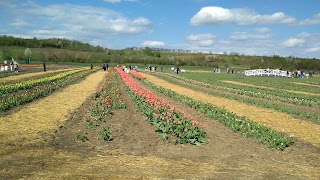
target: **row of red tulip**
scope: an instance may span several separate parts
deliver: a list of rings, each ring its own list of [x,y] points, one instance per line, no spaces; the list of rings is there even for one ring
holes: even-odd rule
[[[150,123],[155,125],[158,129],[157,131],[164,139],[169,140],[172,138],[174,143],[187,143],[199,145],[203,143],[207,142],[206,134],[204,130],[199,127],[199,122],[191,119],[191,116],[187,117],[184,112],[172,106],[166,101],[158,97],[150,90],[133,79],[130,75],[118,68],[116,68],[119,73],[125,84],[133,95],[132,97],[136,103],[146,116],[147,116]]]

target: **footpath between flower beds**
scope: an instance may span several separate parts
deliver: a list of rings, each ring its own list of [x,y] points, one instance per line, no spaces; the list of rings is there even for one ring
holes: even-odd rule
[[[147,116],[147,119],[151,125],[152,124],[158,128],[156,132],[160,134],[162,138],[169,142],[177,144],[189,143],[195,145],[200,145],[208,142],[205,131],[199,127],[199,122],[194,120],[193,121],[191,117],[187,117],[182,110],[180,110],[172,106],[167,102],[162,99],[157,97],[152,91],[142,85],[141,85],[128,74],[119,68],[115,68],[120,75],[124,83],[127,87],[127,90],[131,99],[135,102],[139,109],[143,114]]]

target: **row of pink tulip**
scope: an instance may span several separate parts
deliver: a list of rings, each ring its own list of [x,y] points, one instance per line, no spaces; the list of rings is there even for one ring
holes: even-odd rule
[[[182,111],[169,104],[170,103],[156,96],[155,93],[139,83],[130,76],[130,75],[118,68],[116,68],[121,77],[126,85],[130,91],[131,97],[147,117],[149,122],[154,125],[159,129],[155,130],[165,139],[169,141],[173,140],[174,143],[188,143],[197,145],[208,142],[205,131],[199,127],[199,122],[195,120],[192,120],[190,116],[189,117]]]

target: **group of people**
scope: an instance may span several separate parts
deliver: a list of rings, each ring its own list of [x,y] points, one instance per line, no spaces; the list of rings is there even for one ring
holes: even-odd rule
[[[231,74],[236,73],[236,69],[235,71],[234,68],[229,69],[231,68],[227,68],[227,73],[233,73]]]
[[[102,70],[104,71],[108,71],[108,67],[109,65],[105,63],[103,63],[102,66]]]
[[[18,73],[19,71],[19,63],[12,58],[12,61],[10,63],[10,69],[11,73],[15,72]],[[6,62],[5,63],[6,65]]]
[[[297,71],[293,71],[291,72],[287,71],[287,77],[298,78],[302,78],[307,77],[307,78],[312,76],[312,72],[307,73],[301,70],[295,70]]]
[[[146,70],[153,71],[157,71],[157,66],[153,66],[149,65],[146,69]],[[161,64],[160,69],[161,73],[163,71],[163,67]]]
[[[176,68],[174,67],[171,68],[172,73],[174,73],[176,72],[178,75],[180,71],[181,73],[181,68],[179,67]]]
[[[139,67],[137,66],[131,66],[133,65],[126,66],[122,65],[124,66],[121,66],[123,71],[126,71],[124,72],[128,73],[132,70],[134,70],[138,72],[139,71]],[[117,65],[117,68],[119,68],[119,65]]]
[[[213,70],[213,73],[220,73],[220,68],[219,67],[215,67]]]

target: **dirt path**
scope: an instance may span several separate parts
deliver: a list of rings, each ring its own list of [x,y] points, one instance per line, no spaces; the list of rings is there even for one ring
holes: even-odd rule
[[[256,87],[260,88],[269,89],[273,90],[274,88],[264,86],[260,86],[251,84],[244,83],[233,81],[226,80],[222,80],[221,82],[233,84],[247,86],[252,87]]]
[[[320,88],[320,85],[312,84],[305,83],[301,82],[292,82],[295,84],[307,86],[318,87]]]
[[[261,88],[274,90],[274,88],[263,86],[254,85],[250,84],[237,82],[233,81],[229,81],[225,80],[220,82],[223,82],[233,84],[246,86],[255,87]],[[284,90],[284,91],[296,93],[301,94],[309,95],[320,96],[320,94],[313,93],[300,91],[288,90]]]
[[[158,85],[175,91],[176,92],[204,102],[208,102],[222,108],[223,106],[227,110],[235,113],[240,116],[244,116],[250,120],[264,124],[276,130],[298,138],[312,144],[317,147],[320,147],[320,126],[306,121],[302,121],[291,116],[287,114],[272,110],[254,106],[245,104],[237,101],[219,97],[212,96],[201,92],[189,89],[184,87],[178,86],[156,77],[145,73],[141,74],[150,81]]]

